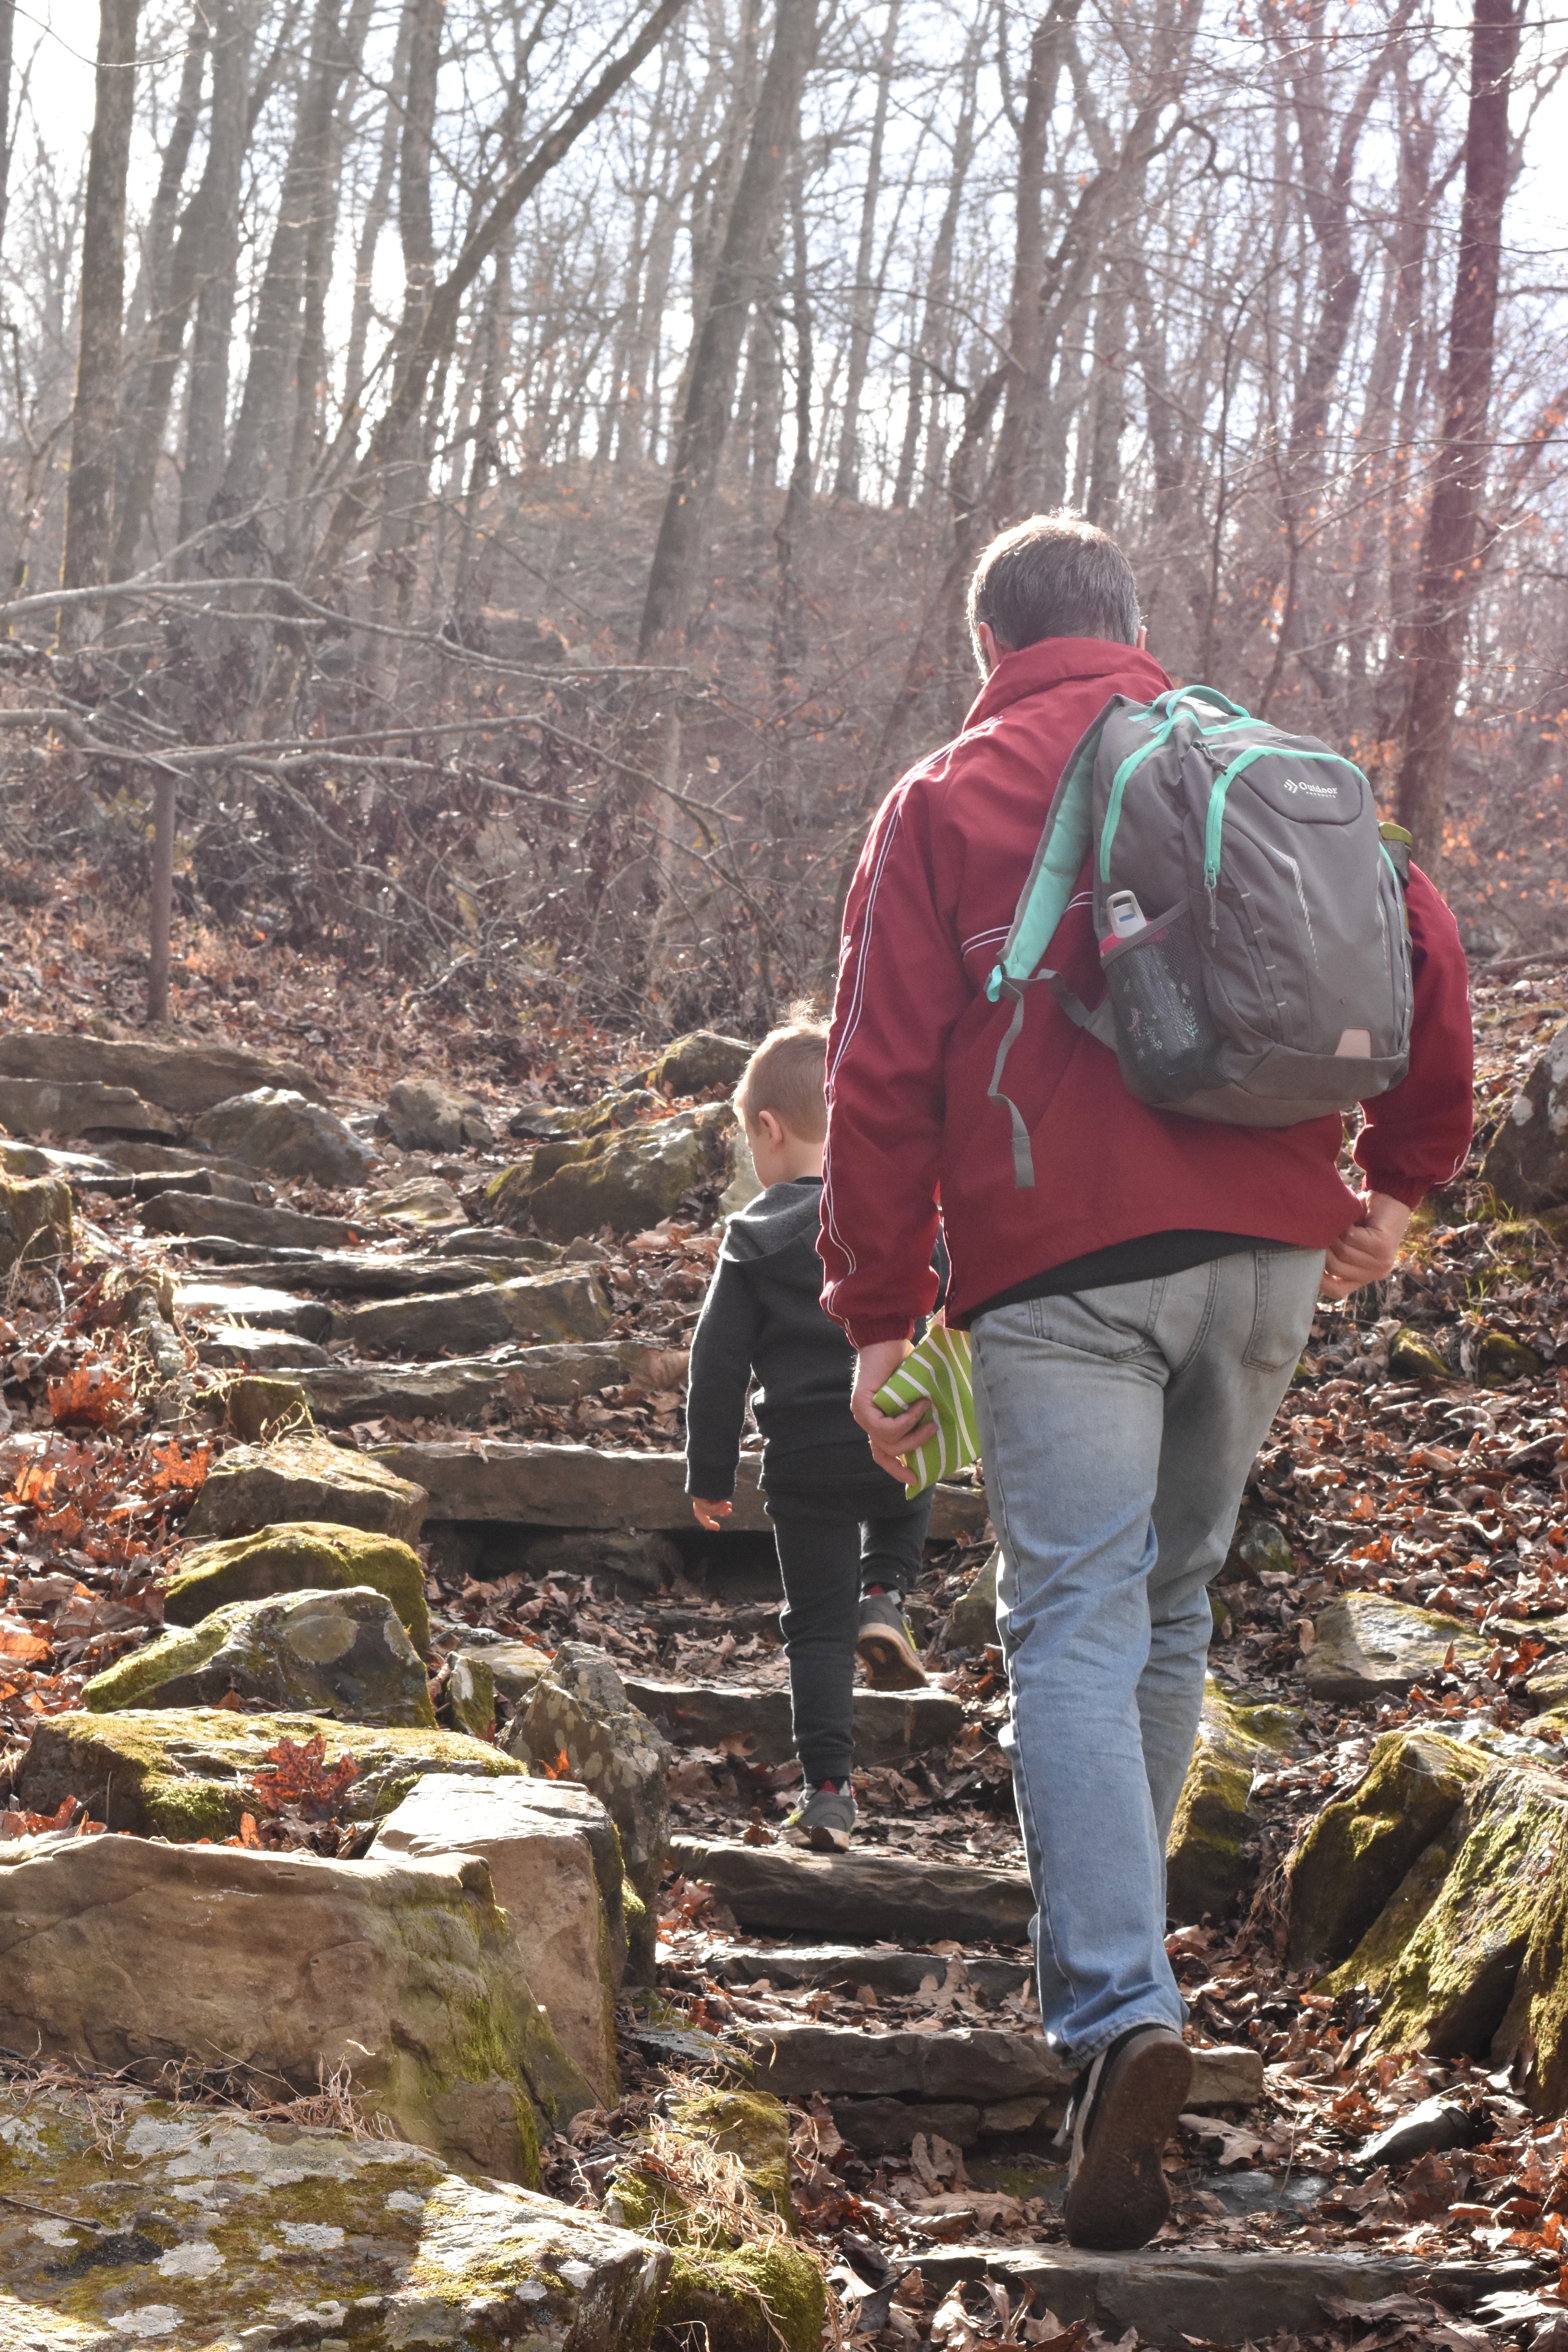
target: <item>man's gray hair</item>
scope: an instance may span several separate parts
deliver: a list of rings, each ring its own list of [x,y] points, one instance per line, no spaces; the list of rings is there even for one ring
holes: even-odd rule
[[[1016,650],[1047,637],[1078,636],[1135,643],[1141,625],[1133,572],[1116,541],[1071,508],[1032,516],[996,536],[981,553],[968,588],[968,619],[977,660],[981,660],[979,625],[988,623],[1003,650]]]

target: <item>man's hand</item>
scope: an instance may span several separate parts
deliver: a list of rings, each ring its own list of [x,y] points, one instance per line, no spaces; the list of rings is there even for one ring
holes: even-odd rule
[[[1330,1301],[1342,1300],[1360,1286],[1384,1279],[1393,1271],[1413,1210],[1394,1197],[1374,1192],[1366,1194],[1363,1216],[1342,1232],[1328,1252],[1321,1296]]]
[[[902,1485],[911,1481],[901,1455],[917,1450],[937,1433],[926,1401],[919,1401],[900,1415],[888,1416],[879,1410],[875,1402],[877,1392],[910,1351],[912,1342],[907,1339],[875,1343],[858,1352],[851,1405],[852,1415],[868,1433],[874,1460]]]
[[[709,1531],[718,1531],[721,1520],[732,1513],[732,1501],[691,1497],[691,1504],[694,1516],[700,1526]]]

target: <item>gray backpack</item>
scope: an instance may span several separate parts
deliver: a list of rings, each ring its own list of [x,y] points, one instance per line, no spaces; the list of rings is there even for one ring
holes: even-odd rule
[[[1007,1055],[1023,1025],[1026,988],[1043,979],[1073,1020],[1117,1054],[1123,1083],[1139,1101],[1198,1118],[1252,1127],[1284,1127],[1347,1109],[1398,1083],[1407,1070],[1413,1001],[1412,962],[1404,895],[1409,835],[1379,821],[1371,786],[1355,764],[1311,738],[1286,735],[1205,686],[1186,686],[1143,706],[1116,696],[1080,740],[1065,767],[988,995],[1014,1000],[1014,1016],[997,1054],[989,1093],[1010,1111],[1016,1184],[1035,1182],[1027,1128],[1001,1085]],[[1054,971],[1037,970],[1092,849],[1093,914],[1108,994],[1091,1013]]]

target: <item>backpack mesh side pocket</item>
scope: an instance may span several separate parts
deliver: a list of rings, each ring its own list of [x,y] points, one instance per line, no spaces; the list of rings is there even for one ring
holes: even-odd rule
[[[1192,908],[1184,900],[1131,938],[1120,941],[1104,955],[1102,967],[1115,1021],[1118,1054],[1124,1083],[1136,1097],[1153,1106],[1178,1102],[1192,1092],[1222,1085],[1222,1042],[1208,1007]]]

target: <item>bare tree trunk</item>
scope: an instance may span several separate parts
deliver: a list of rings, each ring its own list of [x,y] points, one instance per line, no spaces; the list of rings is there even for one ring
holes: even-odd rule
[[[1022,509],[1031,469],[1033,433],[1038,412],[1042,330],[1041,292],[1046,263],[1046,229],[1043,201],[1047,133],[1067,43],[1083,0],[1051,0],[1032,35],[1022,117],[1015,121],[1018,140],[1016,175],[1015,255],[1006,327],[1005,405],[992,486],[991,510],[999,521],[1015,519]],[[1005,16],[1002,17],[1002,40],[1006,40]]]
[[[803,171],[797,119],[791,152],[789,199],[791,235],[790,297],[795,340],[795,448],[783,513],[774,535],[777,556],[777,578],[773,644],[775,701],[781,705],[795,689],[795,680],[806,657],[798,565],[812,510],[813,331]]]
[[[363,391],[376,249],[389,215],[398,156],[399,137],[405,85],[411,16],[406,9],[402,16],[389,94],[383,126],[376,176],[366,206],[356,254],[355,281],[344,375],[344,415],[352,418],[359,407]]]
[[[179,513],[179,538],[184,542],[205,525],[211,498],[222,476],[239,233],[239,205],[246,140],[250,51],[255,24],[253,0],[216,0],[213,15],[215,68],[210,140],[210,215],[204,224],[202,264],[189,366],[184,455]]]
[[[867,373],[879,290],[872,277],[876,215],[880,194],[883,150],[901,0],[889,0],[878,64],[878,87],[863,194],[851,307],[851,327],[838,456],[833,491],[834,499],[853,500],[858,496],[859,455],[858,443],[860,404]]]
[[[0,0],[0,255],[4,255],[14,139],[12,121],[12,88],[14,59],[15,0]]]
[[[123,313],[127,174],[134,112],[136,43],[141,0],[101,0],[94,121],[89,147],[83,231],[79,356],[68,483],[61,585],[68,591],[90,587],[106,578],[110,559]],[[88,632],[89,606],[79,604],[61,607],[58,633],[63,645],[78,642]]]
[[[328,196],[328,166],[334,110],[349,62],[339,25],[341,0],[317,0],[308,64],[279,200],[277,217],[253,318],[245,384],[222,484],[224,501],[235,511],[258,498],[284,451],[289,383],[298,357],[307,261]]]
[[[752,301],[772,231],[789,142],[816,36],[816,0],[778,0],[773,51],[763,79],[751,139],[696,349],[676,461],[650,572],[639,634],[641,652],[686,631],[703,558],[707,512],[730,423],[737,365]]]
[[[207,15],[201,0],[196,1],[188,32],[180,88],[142,246],[142,261],[127,319],[140,332],[135,365],[128,371],[122,393],[117,444],[114,501],[117,539],[132,485],[137,443],[136,421],[143,408],[162,333],[169,293],[181,188],[200,115],[208,38]],[[111,564],[111,577],[121,576]]]
[[[1509,99],[1520,46],[1525,0],[1477,0],[1472,26],[1470,83],[1458,257],[1451,313],[1443,430],[1434,466],[1411,649],[1399,789],[1399,819],[1412,833],[1416,857],[1431,872],[1440,866],[1454,724],[1468,617],[1479,582],[1478,526],[1486,471],[1503,214],[1510,177]]]
[[[153,837],[151,877],[147,1022],[150,1026],[161,1024],[168,1019],[170,956],[176,802],[176,779],[172,772],[159,770],[153,782]]]

